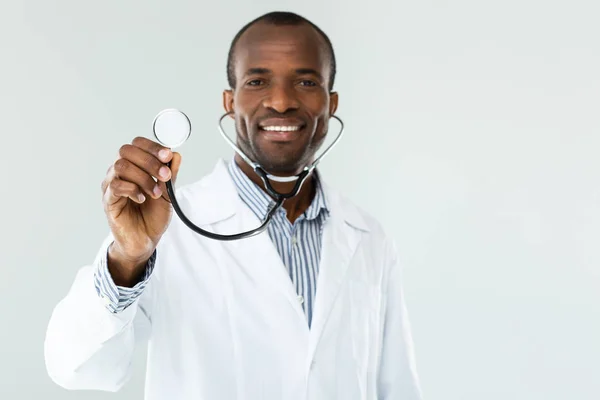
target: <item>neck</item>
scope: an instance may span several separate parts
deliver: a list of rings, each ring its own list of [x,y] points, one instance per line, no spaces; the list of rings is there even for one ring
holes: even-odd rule
[[[286,211],[287,218],[292,223],[308,209],[314,198],[316,193],[316,188],[313,176],[308,176],[297,195],[284,201],[283,207]],[[257,173],[236,153],[234,160],[243,173],[247,176],[272,198],[265,186],[263,181]],[[292,191],[296,183],[296,180],[288,182],[280,182],[271,180],[270,182],[273,189],[280,193],[287,193]]]

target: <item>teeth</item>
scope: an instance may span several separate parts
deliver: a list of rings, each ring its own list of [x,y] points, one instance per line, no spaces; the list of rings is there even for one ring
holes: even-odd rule
[[[299,127],[297,126],[266,126],[261,128],[264,130],[269,131],[295,131],[299,130]]]

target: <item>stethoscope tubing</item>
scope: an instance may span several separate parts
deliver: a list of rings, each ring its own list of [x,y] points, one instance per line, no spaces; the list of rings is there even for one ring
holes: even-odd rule
[[[189,220],[181,208],[175,196],[175,190],[170,178],[166,183],[167,192],[174,210],[184,224],[193,231],[208,238],[223,241],[232,241],[252,237],[261,233],[267,229],[268,225],[276,211],[281,207],[286,199],[293,197],[299,192],[302,186],[310,174],[316,167],[321,160],[339,141],[344,131],[344,123],[339,117],[331,115],[341,124],[340,132],[332,143],[327,147],[325,151],[308,166],[306,166],[300,174],[292,177],[280,177],[268,174],[260,165],[252,161],[233,141],[225,132],[222,126],[222,122],[224,118],[231,114],[231,111],[221,116],[218,125],[219,130],[226,141],[243,160],[250,165],[259,176],[265,185],[266,190],[275,198],[275,202],[268,212],[259,227],[248,231],[229,235],[219,234],[202,229]],[[280,193],[275,190],[270,183],[270,179],[282,182],[296,180],[294,188],[289,193]],[[166,165],[170,167],[171,163],[169,161]],[[191,131],[191,121],[190,123],[190,133]]]

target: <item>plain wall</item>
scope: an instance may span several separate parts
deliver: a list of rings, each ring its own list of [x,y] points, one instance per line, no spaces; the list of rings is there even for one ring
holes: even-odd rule
[[[50,381],[44,368],[43,345],[45,330],[52,308],[66,293],[79,267],[91,263],[108,229],[101,205],[100,183],[121,145],[140,135],[150,137],[153,117],[165,107],[184,109],[195,125],[191,140],[182,148],[183,162],[178,185],[190,183],[210,171],[217,158],[233,155],[215,128],[222,110],[221,91],[226,87],[225,62],[230,40],[245,23],[268,10],[288,10],[300,13],[321,26],[332,39],[338,60],[336,88],[340,95],[338,115],[346,120],[346,137],[321,165],[328,181],[378,218],[397,240],[405,267],[405,290],[413,328],[418,368],[426,399],[461,400],[594,400],[600,399],[600,48],[599,7],[597,1],[544,1],[540,0],[474,1],[269,1],[25,1],[2,1],[0,12],[0,98],[3,172],[0,271],[0,399],[142,399],[144,375],[144,348],[136,355],[134,376],[121,393],[67,392]]]

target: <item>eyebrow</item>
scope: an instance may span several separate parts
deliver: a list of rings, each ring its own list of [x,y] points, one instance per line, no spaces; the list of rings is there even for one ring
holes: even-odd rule
[[[246,72],[246,76],[250,75],[265,74],[272,72],[269,69],[265,68],[249,68]]]
[[[323,80],[323,78],[321,74],[316,70],[311,68],[299,68],[301,69],[296,69],[296,71],[295,72],[300,75],[315,75],[319,80]]]
[[[317,76],[321,80],[323,79],[322,75],[316,70],[311,68],[300,68],[295,70],[295,73],[301,75],[306,75],[308,74]],[[250,68],[247,70],[245,75],[248,76],[253,75],[268,74],[272,72],[270,69],[266,68],[254,67],[256,68]]]

